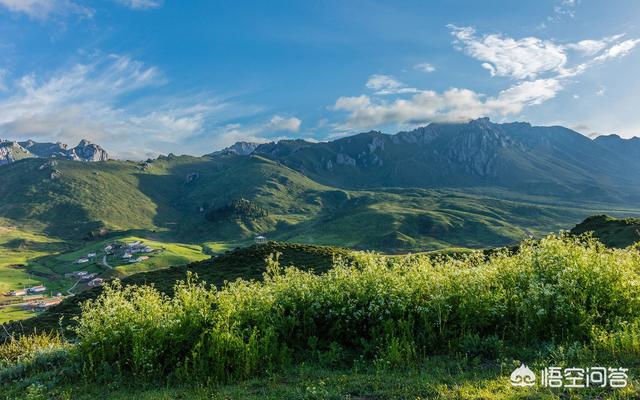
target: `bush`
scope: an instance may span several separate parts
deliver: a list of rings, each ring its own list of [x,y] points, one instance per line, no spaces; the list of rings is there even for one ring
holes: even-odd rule
[[[0,345],[0,383],[22,378],[31,374],[40,372],[56,370],[70,361],[72,346],[57,334],[38,334],[29,336],[11,337],[4,343]]]
[[[270,258],[263,282],[238,280],[218,290],[196,283],[192,276],[177,285],[174,298],[168,298],[151,287],[121,287],[117,284],[107,287],[101,297],[84,305],[77,329],[79,346],[91,368],[104,364],[115,365],[138,376],[154,376],[169,373],[176,377],[198,376],[216,381],[245,378],[312,354],[330,362],[365,357],[385,365],[401,365],[415,362],[426,355],[453,352],[489,357],[502,351],[503,345],[534,345],[546,341],[561,343],[590,343],[599,337],[640,321],[640,254],[635,249],[609,250],[592,239],[551,236],[539,242],[525,242],[517,254],[495,253],[486,261],[481,254],[473,254],[457,259],[416,256],[389,258],[367,253],[357,254],[354,262],[336,261],[333,269],[320,276],[291,267],[282,270],[276,258]],[[638,346],[625,335],[609,339],[629,342],[628,346]]]
[[[251,201],[243,198],[233,200],[230,204],[214,209],[208,210],[205,215],[205,219],[213,222],[235,218],[241,218],[251,220],[262,218],[268,215],[267,211],[258,205]]]
[[[39,334],[28,336],[11,337],[4,343],[0,344],[0,367],[3,367],[21,362],[28,361],[34,358],[38,355],[69,348],[70,346],[63,338],[56,334]]]

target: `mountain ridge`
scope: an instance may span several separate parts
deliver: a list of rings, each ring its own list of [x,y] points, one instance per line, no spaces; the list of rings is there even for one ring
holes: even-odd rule
[[[275,160],[324,184],[353,189],[384,187],[416,187],[427,188],[483,186],[497,186],[532,194],[543,195],[556,194],[573,197],[587,196],[599,200],[634,201],[640,199],[640,191],[628,189],[640,183],[640,157],[635,157],[636,142],[640,143],[640,139],[594,140],[562,126],[539,127],[523,122],[496,124],[485,117],[465,123],[449,124],[436,123],[391,135],[376,131],[370,131],[327,142],[314,143],[302,140],[284,140],[262,144],[251,144],[255,149],[246,155],[259,155]],[[640,155],[640,144],[636,150]]]
[[[93,162],[98,161],[105,161],[109,159],[109,155],[100,145],[94,144],[84,138],[79,142],[77,146],[71,148],[66,144],[59,142],[55,143],[49,142],[36,142],[30,139],[22,142],[5,140],[0,139],[0,165],[4,165],[26,158],[59,158],[72,160]]]

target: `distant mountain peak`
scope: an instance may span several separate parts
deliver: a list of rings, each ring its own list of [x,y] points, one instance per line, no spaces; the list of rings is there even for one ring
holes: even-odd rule
[[[81,161],[105,161],[109,159],[108,153],[100,146],[92,143],[86,139],[82,139],[76,147],[71,148],[66,144],[59,142],[54,143],[50,142],[38,142],[30,139],[22,142],[0,140],[0,146],[4,149],[0,151],[0,165],[10,163],[25,158],[63,158]]]
[[[224,154],[249,155],[261,144],[260,143],[243,141],[242,141],[238,141],[232,145],[225,148],[221,150],[211,153],[210,155]]]

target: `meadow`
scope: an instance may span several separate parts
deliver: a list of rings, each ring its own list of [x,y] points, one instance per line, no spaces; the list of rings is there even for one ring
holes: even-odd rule
[[[18,297],[3,296],[9,291],[42,284],[47,287],[47,295],[59,293],[65,296],[78,293],[87,288],[87,282],[80,282],[75,278],[65,278],[65,273],[81,270],[91,273],[98,273],[102,278],[124,277],[141,272],[166,268],[176,265],[182,265],[209,258],[208,253],[226,248],[225,243],[210,243],[203,245],[167,242],[162,239],[153,240],[137,235],[125,233],[101,240],[93,241],[65,241],[45,236],[28,229],[20,228],[6,224],[0,226],[0,304],[0,323],[22,320],[37,315],[32,311],[25,310],[19,305],[11,306],[11,302],[18,302]],[[112,270],[102,264],[105,246],[113,241],[126,242],[141,241],[157,250],[156,254],[146,260],[133,264],[119,258],[108,256],[107,261]],[[76,260],[89,253],[97,253],[97,257],[84,264],[74,264]]]
[[[455,257],[419,255],[388,257],[362,252],[335,258],[333,268],[319,274],[281,265],[276,254],[269,257],[262,281],[239,279],[216,288],[191,275],[175,285],[171,297],[150,286],[124,286],[114,281],[97,298],[85,302],[73,328],[74,340],[63,339],[69,332],[11,339],[0,351],[0,379],[9,395],[28,390],[46,397],[82,393],[122,398],[134,394],[142,398],[171,398],[180,395],[189,398],[423,398],[590,398],[638,398],[637,379],[633,372],[640,359],[640,253],[636,246],[609,250],[591,237],[549,236],[539,241],[525,241],[516,252],[502,251],[488,255],[478,252]],[[508,374],[523,361],[537,370],[549,365],[570,366],[608,365],[629,367],[631,385],[623,389],[575,389],[513,388],[508,385]]]

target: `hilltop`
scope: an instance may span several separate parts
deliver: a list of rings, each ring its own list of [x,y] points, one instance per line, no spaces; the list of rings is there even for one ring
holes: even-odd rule
[[[604,136],[593,140],[570,129],[559,126],[533,126],[526,122],[493,123],[486,117],[465,123],[437,123],[393,135],[372,131],[327,142],[312,143],[301,140],[286,140],[257,146],[250,154],[258,154],[280,162],[323,184],[347,188],[405,187],[438,188],[498,187],[520,193],[576,199],[621,202],[636,201],[640,196],[636,183],[640,180],[640,138],[623,139],[616,135]],[[245,143],[242,149],[251,149]],[[229,150],[238,153],[234,147]]]
[[[595,237],[604,244],[609,247],[614,247],[623,248],[634,244],[640,241],[640,219],[636,218],[627,218],[621,219],[612,217],[605,215],[596,215],[586,219],[571,230],[571,233],[576,235],[585,233],[592,232]]]

